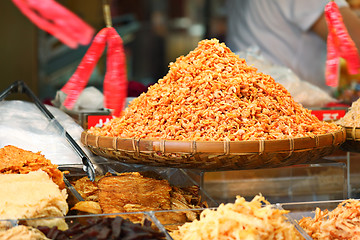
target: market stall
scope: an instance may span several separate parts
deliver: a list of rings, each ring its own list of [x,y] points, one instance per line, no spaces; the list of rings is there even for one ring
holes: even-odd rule
[[[193,50],[169,64],[169,71],[146,91],[127,102],[127,80],[125,54],[121,37],[111,23],[109,4],[104,4],[106,26],[96,33],[82,60],[68,81],[58,92],[55,107],[44,104],[24,82],[16,81],[0,93],[1,126],[0,157],[0,238],[53,239],[254,239],[316,239],[328,238],[332,234],[338,236],[352,235],[358,231],[359,202],[349,195],[348,162],[339,162],[334,158],[339,150],[347,153],[359,151],[358,102],[341,114],[340,121],[326,121],[296,101],[285,87],[234,53],[223,43],[216,39],[202,39]],[[103,108],[94,111],[73,109],[105,49],[107,62],[103,90]],[[314,179],[308,176],[299,180],[300,174],[312,172],[311,176],[334,176],[336,171],[340,176],[336,180],[329,179],[319,187],[332,185],[320,195],[326,198],[335,185],[341,190],[335,196],[342,200],[329,199],[306,202],[292,192],[302,192]],[[253,174],[252,179],[261,179],[258,174],[279,169],[285,175],[289,173],[288,181],[294,181],[300,184],[281,185],[278,180],[266,187],[264,183],[233,181],[239,175]],[[63,30],[44,24],[58,34],[59,39],[73,47],[86,41],[76,34],[68,38]],[[38,15],[33,15],[34,6],[22,5],[20,1],[13,1],[38,24],[40,15],[48,16],[43,8],[38,9]],[[265,193],[269,190],[279,192],[286,189],[292,197],[277,201],[269,201]],[[264,192],[251,192],[251,199],[246,199],[241,183],[254,186],[258,183]],[[211,187],[211,177],[227,173],[221,187]],[[25,94],[28,101],[8,99],[13,94]],[[333,109],[321,109],[331,115]],[[96,121],[90,124],[90,117],[96,117]],[[326,175],[320,169],[325,167]]]

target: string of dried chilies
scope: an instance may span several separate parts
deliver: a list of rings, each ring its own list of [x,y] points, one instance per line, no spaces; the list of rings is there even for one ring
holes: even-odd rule
[[[94,33],[94,29],[75,14],[60,4],[53,0],[12,0],[22,13],[39,28],[49,33],[71,48],[77,48],[79,44],[83,45],[87,45],[90,43]]]
[[[122,39],[113,27],[107,27],[99,31],[75,72],[66,84],[65,84],[61,90],[67,95],[63,105],[71,110],[80,94],[86,86],[93,71],[107,44],[108,48],[107,47],[106,72],[104,82],[104,107],[113,110],[112,114],[115,116],[119,116],[124,107],[125,101],[127,94],[127,85],[126,62]]]
[[[349,74],[358,74],[360,67],[360,58],[356,47],[347,30],[337,4],[333,1],[330,1],[325,7],[325,14],[326,20],[328,27],[327,50],[326,71],[325,70],[326,83],[328,86],[337,87],[339,80],[339,59],[340,57],[346,60]]]

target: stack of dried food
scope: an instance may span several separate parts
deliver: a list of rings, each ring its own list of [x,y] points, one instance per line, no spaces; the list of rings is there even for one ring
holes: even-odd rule
[[[200,219],[180,226],[178,230],[174,231],[171,235],[176,240],[186,240],[191,239],[204,240],[235,239],[290,239],[294,240],[298,239],[302,239],[300,233],[296,230],[295,226],[290,223],[284,215],[289,211],[277,209],[272,206],[261,196],[256,196],[252,201],[248,202],[243,198],[238,196],[234,204],[230,203],[226,204],[221,204],[216,210],[208,209],[204,210],[201,214]]]
[[[67,214],[68,210],[67,197],[66,189],[60,190],[58,186],[54,183],[44,171],[39,170],[24,174],[0,174],[0,181],[1,185],[0,190],[0,219],[26,219],[48,217],[62,217]],[[63,230],[68,228],[63,218],[54,218],[50,219],[25,220],[25,225],[36,226],[43,225],[52,227],[55,226]]]
[[[225,141],[284,139],[296,137],[310,137],[336,131],[341,128],[335,124],[319,121],[311,112],[295,102],[288,91],[281,85],[275,82],[271,76],[258,72],[256,68],[247,65],[244,59],[241,59],[222,43],[215,39],[200,41],[198,47],[185,56],[179,57],[175,62],[170,64],[170,69],[167,75],[130,103],[129,107],[117,118],[113,119],[101,128],[94,127],[89,130],[91,134],[110,137],[160,139],[172,140]]]
[[[72,183],[76,189],[85,200],[77,203],[72,209],[85,212],[96,213],[94,214],[105,213],[138,212],[144,211],[161,210],[192,209],[208,207],[206,202],[202,202],[199,192],[199,186],[194,186],[181,188],[175,186],[171,186],[167,180],[155,179],[151,177],[146,177],[137,172],[132,172],[128,173],[123,173],[116,176],[105,176],[96,178],[96,182],[91,182],[86,176]],[[188,211],[184,212],[166,212],[156,215],[163,224],[178,223],[195,220],[199,213],[196,211]],[[142,222],[142,215],[132,214],[127,216],[134,222]]]
[[[305,217],[300,220],[299,224],[312,238],[316,240],[325,239],[329,240],[342,239],[359,239],[360,225],[360,200],[349,199],[340,203],[334,210],[330,211],[326,209],[322,211],[320,208],[316,208],[314,218],[309,217]]]
[[[59,170],[57,165],[51,163],[51,161],[47,159],[39,152],[36,153],[29,151],[10,145],[0,148],[0,174],[26,174],[32,171],[42,170],[47,173],[52,180],[61,188],[59,189],[64,189],[65,185],[63,179],[63,173]]]
[[[47,217],[61,217],[67,214],[68,210],[67,195],[63,178],[63,173],[49,160],[39,153],[34,153],[11,145],[0,148],[0,180],[1,184],[0,193],[0,219],[25,219]],[[63,218],[53,218],[46,220],[44,219],[30,220],[25,221],[25,224],[32,226],[44,225],[47,226],[56,226],[60,229],[66,229],[67,225]],[[0,228],[7,227],[3,223]]]

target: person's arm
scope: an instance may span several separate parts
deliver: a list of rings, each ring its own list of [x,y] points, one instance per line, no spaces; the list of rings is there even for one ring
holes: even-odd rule
[[[360,18],[348,7],[340,7],[340,11],[342,15],[343,21],[347,29],[359,52],[360,48]],[[320,18],[315,22],[311,29],[311,30],[315,32],[322,38],[326,41],[328,32],[327,24],[325,18],[324,14],[322,14]]]

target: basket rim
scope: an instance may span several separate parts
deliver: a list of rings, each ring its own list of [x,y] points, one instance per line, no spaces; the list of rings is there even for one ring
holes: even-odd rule
[[[346,140],[355,141],[360,141],[360,128],[353,126],[355,127],[349,127],[343,126],[344,130],[345,128],[346,134]]]
[[[312,137],[303,137],[274,140],[255,140],[233,141],[183,141],[152,139],[141,139],[101,136],[88,133],[88,130],[84,130],[81,134],[81,141],[85,146],[89,147],[114,151],[120,150],[125,151],[129,151],[138,153],[142,152],[179,153],[185,153],[194,154],[198,153],[215,154],[246,154],[253,153],[258,154],[276,152],[283,152],[304,151],[312,149],[342,144],[346,141],[347,131],[341,125],[339,130],[325,134],[315,135]],[[360,128],[358,136],[360,137]]]

